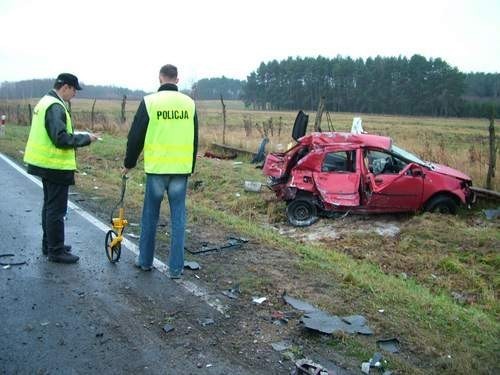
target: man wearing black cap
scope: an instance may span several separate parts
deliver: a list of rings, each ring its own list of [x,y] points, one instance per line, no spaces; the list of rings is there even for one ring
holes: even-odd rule
[[[76,95],[76,90],[81,90],[77,77],[69,73],[62,73],[57,77],[52,90],[47,93],[34,108],[31,128],[25,152],[24,160],[28,165],[28,173],[41,177],[43,185],[44,197],[42,212],[42,227],[43,231],[42,248],[43,255],[48,255],[48,261],[63,263],[76,263],[80,257],[70,253],[72,247],[64,244],[64,217],[67,211],[68,191],[69,185],[75,185],[74,172],[76,168],[75,148],[89,145],[93,141],[97,140],[97,136],[93,134],[74,134],[70,111],[67,103]]]

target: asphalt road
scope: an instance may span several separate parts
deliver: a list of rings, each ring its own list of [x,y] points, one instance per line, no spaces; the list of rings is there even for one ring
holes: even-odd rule
[[[217,329],[217,321],[225,318],[215,299],[188,281],[173,281],[165,277],[163,264],[156,262],[157,269],[152,272],[143,272],[133,267],[135,245],[127,241],[122,251],[122,260],[116,265],[109,263],[104,252],[105,225],[100,223],[74,205],[70,206],[66,223],[66,241],[81,258],[78,264],[67,265],[48,262],[41,252],[41,224],[40,213],[43,194],[40,185],[14,168],[0,153],[0,254],[15,253],[14,257],[0,258],[0,262],[13,261],[27,261],[23,266],[0,266],[0,374],[75,374],[98,373],[108,374],[139,373],[184,374],[267,374],[265,368],[259,369],[233,356],[222,346],[210,341],[210,330]],[[208,318],[214,320],[216,324],[204,326],[195,322]],[[175,329],[167,333],[161,328],[169,322]]]

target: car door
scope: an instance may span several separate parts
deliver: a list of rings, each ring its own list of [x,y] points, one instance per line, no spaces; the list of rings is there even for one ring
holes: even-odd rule
[[[358,206],[360,201],[359,191],[360,173],[356,166],[355,150],[347,151],[335,151],[325,152],[323,158],[320,172],[314,172],[313,177],[316,187],[320,195],[324,202],[337,206]]]
[[[410,163],[387,152],[376,150],[365,150],[365,164],[368,164],[367,179],[366,183],[370,186],[371,193],[369,198],[366,203],[367,208],[379,211],[391,212],[402,211],[414,211],[420,208],[423,191],[423,175],[422,167],[414,163]]]

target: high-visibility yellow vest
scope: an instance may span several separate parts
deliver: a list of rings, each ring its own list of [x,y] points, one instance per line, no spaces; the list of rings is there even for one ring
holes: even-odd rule
[[[71,117],[65,105],[58,99],[46,94],[34,108],[32,122],[29,136],[25,151],[24,158],[25,163],[40,167],[59,170],[76,170],[76,157],[74,148],[70,148],[66,149],[58,148],[54,145],[47,132],[45,125],[45,117],[47,109],[54,103],[58,103],[64,107],[66,114],[66,131],[72,135],[73,131]]]
[[[186,95],[175,91],[159,91],[159,92],[145,96],[144,100],[149,117],[149,121],[144,144],[144,167],[146,173],[159,174],[188,174],[192,173],[194,145],[194,126],[195,104],[193,100]]]

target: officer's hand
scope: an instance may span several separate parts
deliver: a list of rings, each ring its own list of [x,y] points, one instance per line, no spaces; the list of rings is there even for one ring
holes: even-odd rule
[[[123,167],[121,171],[122,176],[126,176],[130,169]]]
[[[92,143],[93,142],[97,140],[102,140],[101,135],[98,133],[89,133],[89,135]]]

